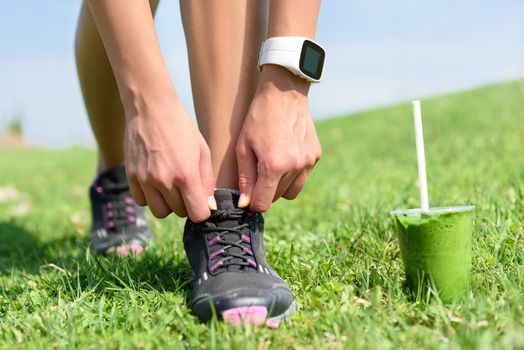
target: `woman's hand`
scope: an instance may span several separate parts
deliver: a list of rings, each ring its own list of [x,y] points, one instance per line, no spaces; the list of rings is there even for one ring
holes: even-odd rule
[[[147,0],[128,1],[124,0],[101,1],[89,0],[90,8],[105,46],[119,89],[126,113],[126,130],[125,147],[126,169],[130,187],[136,202],[140,205],[148,205],[156,217],[163,218],[173,212],[180,216],[189,216],[195,223],[209,218],[211,208],[216,209],[213,196],[214,182],[209,150],[203,138],[182,107],[171,84],[168,70],[162,57],[155,30],[150,6]]]
[[[155,217],[163,218],[173,212],[182,217],[187,216],[194,222],[200,222],[210,217],[210,209],[216,209],[213,195],[214,187],[214,180],[209,149],[201,134],[186,113],[174,92],[151,98],[139,98],[131,105],[126,105],[126,129],[125,148],[127,177],[135,200],[139,205],[148,205]]]
[[[245,207],[249,205],[251,210],[261,212],[268,210],[272,202],[281,197],[288,199],[294,199],[299,193],[304,185],[311,170],[321,156],[321,148],[309,110],[307,98],[309,83],[295,76],[284,68],[273,65],[264,65],[260,83],[242,128],[237,145],[237,153],[239,172],[239,184],[241,195],[239,202],[239,207]]]

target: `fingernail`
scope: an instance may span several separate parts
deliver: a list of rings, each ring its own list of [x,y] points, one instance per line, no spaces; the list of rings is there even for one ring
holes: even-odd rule
[[[208,204],[210,209],[213,210],[217,210],[217,204],[214,196],[212,195],[208,197]]]
[[[242,193],[241,194],[239,198],[238,205],[239,208],[244,208],[248,206],[250,201],[249,202],[249,198],[246,194]]]

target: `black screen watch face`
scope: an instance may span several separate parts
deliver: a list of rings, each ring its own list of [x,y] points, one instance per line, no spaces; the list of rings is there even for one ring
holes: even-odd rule
[[[313,42],[309,40],[305,40],[303,44],[300,57],[299,66],[300,71],[311,78],[315,80],[319,80],[321,78],[324,64],[325,56],[325,52],[320,46]]]

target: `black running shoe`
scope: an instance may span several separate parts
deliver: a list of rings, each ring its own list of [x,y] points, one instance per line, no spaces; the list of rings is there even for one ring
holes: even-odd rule
[[[130,253],[140,254],[149,243],[152,237],[144,210],[136,204],[132,197],[123,166],[118,166],[108,170],[97,177],[90,188],[90,194],[92,213],[92,246],[95,251],[105,255],[113,252],[124,256]]]
[[[196,224],[187,219],[184,234],[184,245],[193,273],[193,289],[190,304],[193,313],[203,321],[207,321],[212,318],[213,314],[229,323],[235,324],[246,323],[256,325],[265,325],[277,328],[281,320],[287,320],[296,307],[292,293],[287,285],[267,263],[262,240],[264,225],[263,216],[259,213],[254,213],[244,209],[237,208],[238,197],[227,190],[216,190],[215,194],[218,210],[213,212],[210,218],[202,223]]]

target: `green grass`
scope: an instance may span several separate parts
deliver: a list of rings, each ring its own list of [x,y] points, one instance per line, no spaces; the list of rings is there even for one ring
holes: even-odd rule
[[[189,314],[186,299],[190,292],[188,267],[181,243],[182,220],[172,217],[162,221],[155,220],[156,246],[137,259],[106,259],[93,256],[88,249],[89,212],[86,191],[92,178],[95,161],[95,152],[76,148],[63,151],[27,149],[0,149],[0,193],[11,185],[19,194],[0,203],[0,348],[234,348],[280,349],[285,348],[356,348],[501,349],[524,348],[524,111],[524,82],[518,81],[424,101],[423,106],[430,198],[433,205],[474,204],[478,207],[474,235],[472,292],[462,303],[447,307],[435,300],[427,304],[409,301],[401,288],[404,279],[397,240],[387,212],[393,209],[418,206],[417,178],[413,130],[410,105],[404,104],[319,123],[318,130],[323,146],[324,155],[300,198],[293,202],[279,201],[266,216],[266,241],[270,262],[289,283],[301,306],[292,323],[275,330],[246,327],[233,328],[221,323],[201,324]]]

